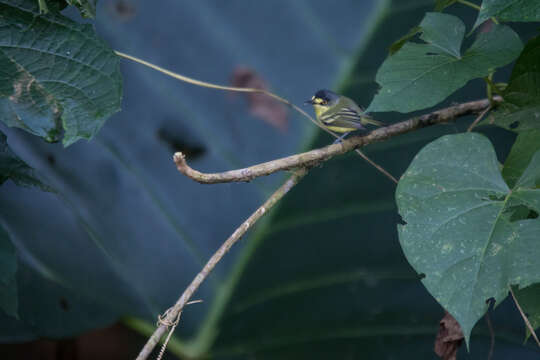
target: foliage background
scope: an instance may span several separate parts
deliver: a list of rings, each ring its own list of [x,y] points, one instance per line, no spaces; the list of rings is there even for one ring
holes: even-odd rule
[[[250,114],[243,97],[183,84],[136,64],[121,62],[124,81],[123,110],[111,118],[92,142],[78,142],[64,150],[61,144],[51,145],[20,131],[1,127],[16,153],[39,172],[59,194],[46,193],[8,183],[0,188],[0,220],[18,251],[19,321],[0,313],[0,341],[23,341],[38,337],[66,337],[111,324],[121,316],[136,316],[150,321],[170,306],[209,256],[234,229],[283,179],[283,173],[246,184],[200,185],[178,174],[171,159],[173,150],[192,150],[191,164],[202,171],[217,171],[246,166],[331,142],[330,138],[290,111],[286,132]],[[443,311],[424,288],[402,254],[397,238],[394,185],[352,153],[315,170],[223,261],[197,295],[206,302],[188,307],[176,332],[180,339],[178,351],[190,355],[211,354],[224,357],[298,358],[391,357],[431,358],[435,333]],[[432,1],[340,1],[336,6],[324,1],[279,1],[264,2],[226,1],[99,2],[96,30],[112,47],[180,73],[218,83],[228,83],[236,69],[245,66],[255,70],[275,92],[299,104],[319,88],[333,88],[367,105],[376,89],[375,72],[387,55],[388,46],[421,20],[425,12],[433,7]],[[456,125],[436,126],[368,147],[367,153],[396,176],[401,174],[422,146],[440,135],[462,131],[472,119],[464,119]],[[521,345],[524,329],[518,312],[506,301],[492,315],[496,336],[495,360],[509,355],[534,358],[538,353]],[[488,331],[481,321],[473,335],[470,358],[485,358],[489,347]],[[504,161],[514,136],[501,129],[485,129]],[[445,103],[485,97],[484,86],[478,79]],[[476,13],[458,5],[450,10],[463,18],[470,30]],[[535,25],[518,25],[524,42],[535,33]],[[393,113],[379,117],[382,121],[395,122],[407,116]],[[509,70],[497,74],[508,78]]]

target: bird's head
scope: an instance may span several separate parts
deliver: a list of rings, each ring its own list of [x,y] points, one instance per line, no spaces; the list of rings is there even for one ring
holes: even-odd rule
[[[329,90],[323,89],[316,92],[314,96],[309,100],[304,103],[308,104],[312,104],[315,108],[315,109],[320,108],[328,108],[333,106],[337,104],[339,100],[339,95]]]

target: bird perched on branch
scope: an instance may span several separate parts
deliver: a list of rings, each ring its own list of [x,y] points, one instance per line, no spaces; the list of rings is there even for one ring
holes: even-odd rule
[[[377,126],[384,126],[385,124],[372,118],[364,113],[363,109],[359,106],[351,99],[328,90],[323,89],[316,92],[314,96],[305,102],[307,104],[312,104],[314,108],[317,120],[326,128],[334,132],[343,134],[335,142],[339,142],[347,136],[350,132],[358,130],[366,130],[365,125],[371,124]]]

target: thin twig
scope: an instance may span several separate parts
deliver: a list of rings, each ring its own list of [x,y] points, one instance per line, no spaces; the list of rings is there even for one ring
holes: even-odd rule
[[[471,132],[473,129],[484,117],[491,109],[492,108],[491,103],[485,110],[481,112],[469,127],[468,126],[467,132]]]
[[[307,169],[300,168],[279,188],[243,223],[239,226],[211,257],[200,272],[196,276],[185,290],[174,306],[168,310],[166,315],[158,327],[148,340],[136,359],[139,360],[146,360],[169,327],[165,324],[173,324],[191,297],[217,264],[236,242],[238,242],[247,231],[249,229],[302,179],[307,173]]]
[[[510,285],[509,290],[511,295],[517,308],[519,311],[525,323],[531,334],[535,340],[539,348],[540,346],[540,342],[529,320],[523,311]]]
[[[493,355],[495,342],[495,335],[489,313],[491,306],[489,306],[488,309],[485,314],[485,318],[488,328],[490,336],[490,346],[488,355],[487,360],[491,360]],[[490,301],[488,299],[488,305],[490,305]]]
[[[396,184],[398,184],[398,180],[393,176],[386,170],[381,166],[376,163],[372,160],[359,149],[357,149],[354,151],[358,154],[365,160],[370,164],[377,169],[391,180]]]
[[[246,88],[226,86],[211,83],[195,79],[173,72],[141,59],[115,50],[115,54],[119,56],[138,63],[151,68],[162,73],[181,81],[189,83],[198,86],[220,90],[237,92],[260,93],[273,98],[287,105],[308,119],[317,126],[335,138],[339,138],[339,136],[332,132],[301,108],[287,100],[267,90],[256,88]],[[383,168],[367,157],[364,153],[358,152],[358,154],[382,173],[393,181],[397,183],[395,178],[391,175]]]
[[[258,177],[269,175],[278,171],[289,170],[301,167],[312,167],[328,160],[335,156],[349,152],[371,143],[381,141],[420,128],[451,121],[458,117],[480,112],[485,110],[490,104],[488,99],[484,99],[456,105],[424,115],[377,129],[364,136],[352,137],[338,144],[334,144],[302,153],[255,165],[250,167],[218,173],[202,173],[189,167],[182,153],[176,153],[174,159],[179,171],[197,182],[208,184],[230,182],[246,182]],[[494,101],[500,101],[501,97],[495,97]]]

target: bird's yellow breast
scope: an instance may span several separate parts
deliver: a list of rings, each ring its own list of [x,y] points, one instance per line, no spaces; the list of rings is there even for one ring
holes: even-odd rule
[[[313,104],[314,110],[317,118],[318,118],[330,108],[327,106],[317,104]]]

